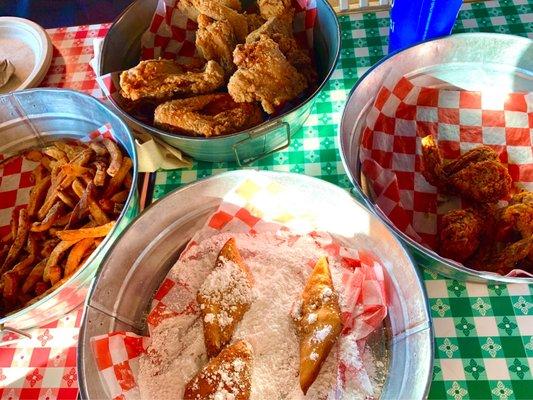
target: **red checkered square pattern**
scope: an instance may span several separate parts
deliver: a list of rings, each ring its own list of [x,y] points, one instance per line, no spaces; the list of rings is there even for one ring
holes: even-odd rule
[[[507,165],[509,172],[517,186],[533,189],[533,155],[532,150],[533,126],[531,94],[513,93],[498,96],[493,93],[469,92],[457,90],[446,90],[414,86],[408,79],[402,78],[396,81],[390,80],[380,89],[368,114],[360,151],[363,171],[371,183],[375,196],[375,202],[388,218],[401,230],[419,242],[431,248],[435,248],[437,227],[440,216],[451,208],[451,203],[437,203],[437,189],[428,184],[421,174],[421,139],[428,134],[438,138],[439,147],[445,159],[453,159],[473,148],[483,144],[491,147],[498,152],[501,161]],[[460,200],[452,199],[457,205]]]
[[[104,37],[109,28],[110,24],[97,24],[63,28],[51,29],[47,30],[53,44],[53,56],[50,68],[41,85],[44,86],[65,88],[79,90],[98,98],[104,98],[103,94],[96,82],[94,72],[89,64],[89,62],[94,55],[93,48],[93,39]]]
[[[386,315],[386,297],[382,267],[373,254],[362,250],[355,250],[342,247],[328,233],[312,231],[305,235],[291,234],[286,226],[265,222],[250,213],[246,206],[239,206],[228,201],[223,201],[216,212],[209,219],[203,229],[197,232],[180,256],[182,261],[199,256],[188,251],[196,246],[198,242],[221,232],[243,232],[253,234],[257,232],[280,232],[279,240],[285,240],[293,245],[298,241],[304,240],[322,248],[332,257],[339,259],[343,267],[342,278],[347,304],[352,304],[353,308],[343,309],[343,340],[354,341],[353,345],[357,345],[357,341],[366,337],[382,322]],[[113,332],[91,339],[91,345],[102,381],[106,383],[110,396],[114,399],[137,398],[139,389],[135,382],[136,365],[140,356],[144,353],[149,341],[148,337],[143,338],[129,332]],[[152,309],[147,318],[147,322],[150,329],[154,328],[167,318],[199,313],[196,298],[196,290],[191,289],[188,282],[172,280],[170,272],[154,296]],[[343,379],[351,379],[351,373],[355,373],[359,367],[340,360],[339,371],[343,371]],[[230,192],[225,200],[233,198],[235,192]],[[313,267],[315,260],[309,260],[309,268]],[[175,302],[176,297],[181,301]]]

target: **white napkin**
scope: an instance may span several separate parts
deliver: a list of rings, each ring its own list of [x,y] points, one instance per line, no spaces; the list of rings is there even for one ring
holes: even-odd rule
[[[154,172],[160,169],[165,170],[192,167],[192,162],[177,149],[171,146],[159,139],[147,133],[136,131],[133,126],[129,125],[135,137],[136,148],[138,156],[139,172]],[[103,38],[95,38],[93,42],[94,50],[94,57],[88,62],[98,76],[99,69],[99,60],[103,42]],[[108,102],[107,98],[105,101]]]

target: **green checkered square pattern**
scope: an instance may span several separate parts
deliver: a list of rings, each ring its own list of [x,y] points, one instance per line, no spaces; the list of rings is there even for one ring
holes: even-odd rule
[[[533,285],[522,284],[504,285],[477,284],[446,279],[424,269],[423,274],[428,294],[435,333],[435,362],[429,398],[458,400],[467,399],[533,399]],[[339,17],[342,39],[340,60],[330,80],[318,96],[310,117],[300,131],[295,133],[289,148],[255,162],[250,168],[300,173],[324,179],[347,189],[351,186],[343,168],[337,146],[337,128],[347,95],[359,77],[384,56],[387,50],[388,11],[346,14]],[[464,4],[454,28],[454,32],[496,32],[533,37],[533,2],[529,0],[499,0]],[[197,162],[191,169],[157,172],[154,199],[160,198],[170,191],[183,185],[220,172],[236,169],[236,164]]]

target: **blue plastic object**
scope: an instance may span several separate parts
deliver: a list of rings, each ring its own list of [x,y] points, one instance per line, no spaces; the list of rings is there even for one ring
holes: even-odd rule
[[[391,7],[390,17],[389,54],[397,50],[399,50],[420,42],[450,34],[463,0],[393,0]]]

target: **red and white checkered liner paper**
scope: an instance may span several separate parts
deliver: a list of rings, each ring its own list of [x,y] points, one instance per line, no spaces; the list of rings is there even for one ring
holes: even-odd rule
[[[197,57],[195,38],[198,23],[187,18],[177,7],[179,0],[159,0],[149,28],[143,35],[141,41],[141,59],[144,60],[161,58],[172,59],[185,63],[193,57]],[[317,15],[316,0],[292,0],[295,13],[293,26],[295,38],[301,45],[313,49],[313,29],[315,25]],[[95,78],[106,96],[120,102],[119,90],[120,86],[119,82],[120,70]]]
[[[397,228],[418,242],[431,249],[437,246],[437,227],[441,216],[448,211],[462,206],[462,200],[454,196],[438,197],[437,189],[426,181],[421,172],[421,139],[429,134],[438,139],[439,147],[445,159],[456,159],[464,152],[481,145],[487,145],[497,151],[501,162],[506,165],[516,187],[533,190],[533,93],[516,93],[478,92],[420,87],[414,85],[406,78],[390,77],[378,92],[373,105],[367,114],[366,125],[363,131],[360,152],[363,173],[369,181],[374,193],[374,202]]]
[[[387,304],[382,266],[372,253],[363,249],[355,250],[340,246],[332,236],[325,232],[310,231],[305,234],[295,234],[287,226],[263,220],[253,215],[246,207],[228,201],[238,190],[239,186],[227,195],[217,211],[211,216],[204,228],[193,237],[179,258],[186,259],[190,250],[203,240],[223,232],[256,234],[262,232],[275,232],[281,238],[285,237],[287,243],[310,238],[314,244],[327,252],[329,258],[337,258],[343,267],[342,279],[348,306],[342,309],[343,325],[342,340],[346,340],[361,348],[365,338],[382,324],[387,312]],[[136,381],[139,357],[144,353],[150,342],[149,337],[142,337],[129,332],[114,332],[90,339],[102,382],[106,385],[110,396],[115,399],[139,399],[139,391]],[[154,296],[151,312],[146,316],[149,330],[161,323],[164,319],[199,312],[196,303],[196,293],[186,292],[186,283],[174,281],[169,273]],[[346,360],[342,356],[339,362],[339,386],[348,381],[359,381],[364,386],[366,373],[361,365],[361,360]],[[172,298],[180,298],[180,312],[172,307]],[[311,269],[317,260],[302,260],[302,265]],[[183,306],[184,302],[184,298],[190,299],[188,305]],[[293,193],[294,198],[298,198],[298,193]]]

